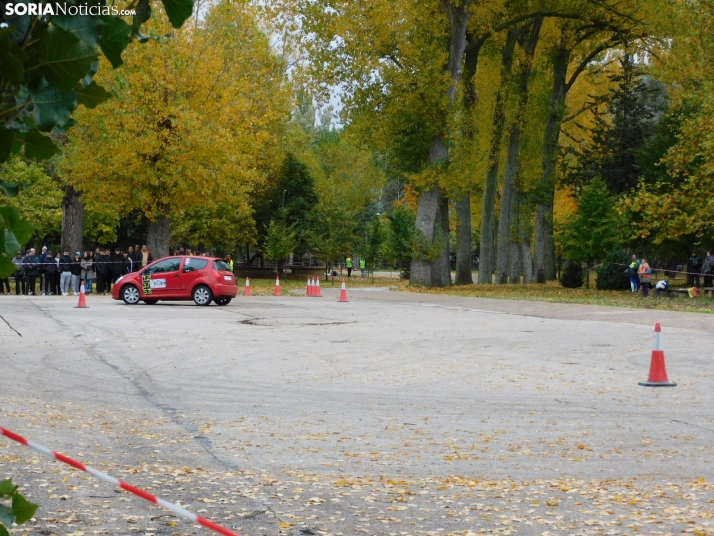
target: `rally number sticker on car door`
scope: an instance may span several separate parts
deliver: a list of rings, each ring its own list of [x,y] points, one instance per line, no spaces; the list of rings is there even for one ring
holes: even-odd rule
[[[143,293],[146,295],[151,295],[152,291],[151,290],[152,286],[151,283],[151,278],[150,274],[143,274],[142,279]]]

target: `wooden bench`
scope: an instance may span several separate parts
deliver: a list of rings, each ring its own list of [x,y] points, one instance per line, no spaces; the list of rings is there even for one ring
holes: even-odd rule
[[[689,297],[689,293],[688,289],[684,288],[670,288],[666,290],[666,295],[670,297]]]
[[[685,288],[670,288],[665,291],[663,291],[656,289],[656,295],[660,296],[664,295],[668,297],[689,297],[689,289]],[[714,287],[708,287],[700,289],[700,297],[706,296],[710,298],[714,298]]]

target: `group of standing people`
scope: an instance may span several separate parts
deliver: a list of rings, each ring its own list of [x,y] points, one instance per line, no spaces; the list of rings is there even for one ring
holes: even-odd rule
[[[353,258],[350,256],[348,256],[345,261],[345,266],[347,270],[347,276],[350,277],[353,269]],[[359,260],[359,268],[361,273],[361,277],[364,278],[366,269],[366,261],[362,256]]]
[[[631,289],[631,293],[636,293],[641,287],[643,297],[648,297],[651,286],[652,271],[646,259],[638,260],[636,255],[632,255],[631,262],[626,270],[626,272],[630,279]]]
[[[701,285],[703,275],[703,288],[712,288],[714,280],[714,257],[709,250],[704,259],[701,259],[697,253],[693,252],[687,264],[687,274],[688,284],[698,289]],[[626,272],[630,279],[631,289],[632,293],[637,292],[641,287],[644,298],[648,296],[651,285],[652,271],[646,259],[638,260],[636,255],[632,255],[631,263],[627,267]]]
[[[714,257],[709,250],[703,260],[696,252],[693,252],[687,264],[688,282],[693,286],[699,288],[701,281],[701,276],[703,276],[704,288],[712,287],[714,280]]]
[[[67,248],[62,254],[56,255],[45,246],[39,255],[33,247],[23,255],[20,251],[12,261],[16,268],[13,275],[16,295],[62,295],[79,294],[83,282],[86,294],[93,293],[96,280],[96,293],[101,294],[110,293],[112,284],[121,276],[138,270],[153,261],[151,253],[146,246],[141,247],[137,246],[124,251],[117,247],[113,254],[109,248],[96,248],[95,252],[88,251],[71,254]],[[0,293],[5,289],[6,293],[11,294],[9,279],[0,280]]]

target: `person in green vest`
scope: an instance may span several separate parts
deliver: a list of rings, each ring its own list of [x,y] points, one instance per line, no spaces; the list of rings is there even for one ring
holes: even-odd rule
[[[346,265],[348,277],[350,278],[353,267],[352,257],[347,257],[346,260],[345,265]]]
[[[626,270],[626,272],[630,279],[631,285],[631,293],[637,293],[639,286],[639,281],[638,272],[640,265],[636,255],[632,255],[632,259],[631,262]]]
[[[234,263],[230,254],[228,254],[227,256],[226,254],[225,261],[228,263],[230,271],[233,272],[234,264]]]
[[[363,278],[365,277],[366,261],[363,257],[360,257],[359,262],[359,266],[361,273],[361,277]]]

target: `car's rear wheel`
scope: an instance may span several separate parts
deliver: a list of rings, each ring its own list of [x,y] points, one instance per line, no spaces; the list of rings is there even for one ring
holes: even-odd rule
[[[231,302],[232,298],[223,296],[224,297],[217,297],[213,300],[217,305],[222,306],[228,305]]]
[[[140,295],[139,291],[137,287],[133,285],[127,285],[121,289],[121,296],[124,302],[128,305],[133,305],[137,304],[140,300]]]
[[[200,306],[205,306],[209,305],[213,298],[210,288],[204,285],[201,285],[196,287],[193,291],[192,296],[195,303]]]
[[[155,305],[158,301],[158,299],[145,299],[142,301],[148,305]]]

